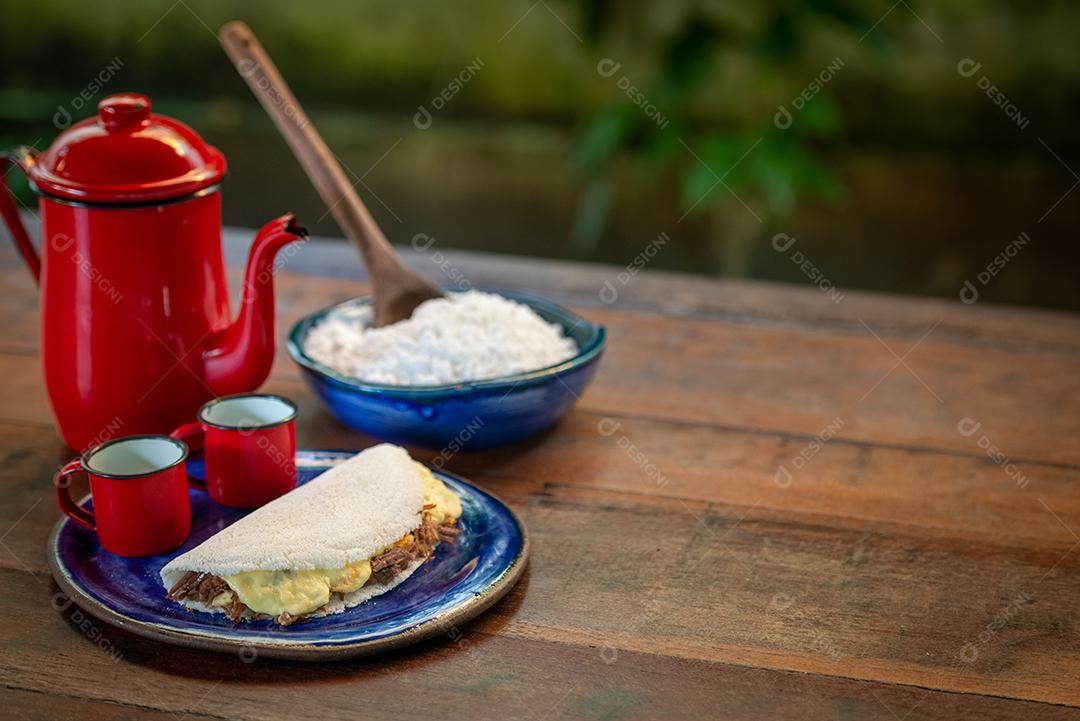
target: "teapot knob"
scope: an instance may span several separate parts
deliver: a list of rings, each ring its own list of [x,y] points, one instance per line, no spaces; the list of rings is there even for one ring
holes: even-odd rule
[[[108,132],[117,132],[142,125],[148,120],[150,113],[150,99],[144,95],[133,93],[124,93],[111,95],[101,100],[98,106],[100,121]]]

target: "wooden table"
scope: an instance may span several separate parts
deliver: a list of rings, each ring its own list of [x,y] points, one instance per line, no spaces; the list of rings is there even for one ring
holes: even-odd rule
[[[475,283],[543,292],[609,327],[610,344],[598,378],[571,414],[552,431],[512,448],[453,456],[447,467],[497,492],[521,513],[533,534],[534,553],[528,573],[507,598],[458,633],[381,657],[321,665],[241,659],[161,645],[88,620],[73,607],[57,611],[44,555],[45,537],[59,515],[51,499],[50,474],[71,455],[56,439],[39,377],[36,292],[9,249],[0,253],[2,489],[0,528],[2,717],[18,719],[503,719],[776,718],[825,719],[1080,718],[1080,492],[1080,326],[1075,315],[848,292],[838,304],[815,288],[710,280],[644,271],[621,286],[612,268],[448,252],[436,263],[435,248],[408,261],[437,281],[447,262]],[[312,241],[293,255],[278,276],[279,338],[301,314],[365,291],[350,249]],[[266,388],[298,400],[302,446],[361,449],[373,441],[343,429],[320,407],[282,351]],[[620,299],[608,306],[597,295],[605,280],[616,284]],[[228,258],[235,259],[249,236],[229,235]]]

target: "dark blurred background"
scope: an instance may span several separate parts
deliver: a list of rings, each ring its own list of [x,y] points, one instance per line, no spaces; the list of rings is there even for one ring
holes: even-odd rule
[[[406,244],[417,232],[435,236],[441,247],[628,264],[661,232],[672,239],[649,259],[650,267],[704,274],[809,283],[817,276],[791,259],[798,249],[822,278],[844,287],[957,297],[966,280],[978,286],[980,299],[1080,309],[1076,229],[1080,212],[1080,145],[1071,125],[1080,101],[1080,5],[1068,2],[1023,3],[1011,0],[673,1],[470,0],[451,2],[188,0],[122,0],[82,2],[7,0],[0,8],[0,145],[32,144],[44,149],[68,121],[93,114],[97,101],[111,92],[138,91],[151,95],[156,110],[184,120],[225,152],[231,168],[224,195],[225,224],[255,226],[288,208],[320,235],[341,234],[274,128],[220,49],[213,32],[228,19],[245,19],[260,38],[392,241]],[[778,252],[777,233],[796,243]],[[1004,252],[1001,272],[984,272]]]

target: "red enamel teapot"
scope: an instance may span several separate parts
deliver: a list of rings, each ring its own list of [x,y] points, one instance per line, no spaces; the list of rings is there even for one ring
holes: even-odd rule
[[[268,376],[274,355],[273,260],[280,247],[307,235],[290,214],[267,223],[256,235],[247,264],[240,313],[232,320],[222,256],[219,184],[227,170],[224,156],[183,123],[150,112],[150,99],[138,94],[117,94],[100,101],[98,115],[68,127],[41,155],[22,149],[0,156],[0,179],[8,163],[22,168],[38,195],[42,239],[40,256],[23,227],[12,195],[0,187],[0,211],[24,260],[41,287],[41,352],[45,381],[58,431],[69,447],[79,450],[118,434],[165,433],[191,418],[201,405],[214,396],[255,390]]]

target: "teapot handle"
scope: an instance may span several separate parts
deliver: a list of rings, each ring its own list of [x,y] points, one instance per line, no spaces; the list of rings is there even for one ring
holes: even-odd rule
[[[35,159],[31,149],[24,146],[0,153],[0,213],[20,253],[34,277],[35,282],[40,282],[41,260],[38,252],[32,243],[19,215],[16,200],[6,182],[6,173],[9,165],[16,167],[25,174]]]

